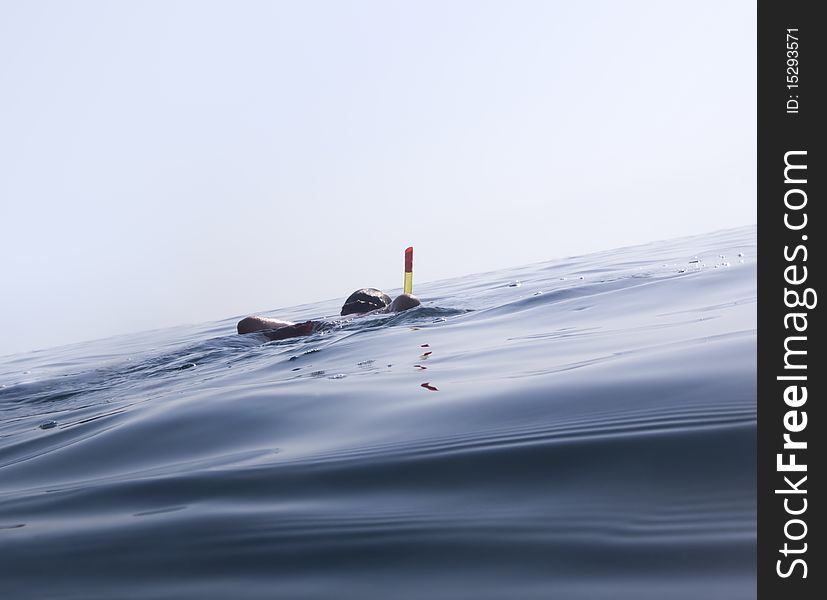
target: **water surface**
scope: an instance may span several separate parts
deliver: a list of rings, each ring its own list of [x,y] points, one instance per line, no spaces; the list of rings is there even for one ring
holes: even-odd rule
[[[353,320],[307,338],[271,342],[233,334],[237,318],[0,358],[0,576],[4,598],[411,598],[735,599],[755,596],[756,286],[754,226],[588,255],[416,286],[424,305],[404,314]],[[273,317],[301,320],[337,314],[341,299],[272,312]]]

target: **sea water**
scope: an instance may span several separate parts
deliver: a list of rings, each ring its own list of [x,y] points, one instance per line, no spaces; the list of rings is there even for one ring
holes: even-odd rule
[[[236,316],[223,321],[127,336],[0,358],[0,594],[4,598],[206,598],[733,599],[754,597],[756,536],[756,230],[749,227],[559,260],[416,286],[424,305],[406,313],[347,320],[309,337],[274,342],[235,334]],[[337,314],[340,299],[273,312],[271,316],[299,320]]]

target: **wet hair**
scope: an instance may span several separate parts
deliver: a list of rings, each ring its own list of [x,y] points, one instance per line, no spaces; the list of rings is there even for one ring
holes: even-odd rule
[[[387,307],[391,301],[390,296],[375,288],[363,288],[356,291],[349,296],[342,307],[340,314],[343,316],[351,314],[360,314]]]

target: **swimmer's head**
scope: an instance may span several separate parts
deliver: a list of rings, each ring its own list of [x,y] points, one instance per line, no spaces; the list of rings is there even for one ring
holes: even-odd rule
[[[360,314],[387,307],[391,302],[391,298],[380,290],[373,288],[363,288],[356,291],[348,297],[341,309],[341,315]]]

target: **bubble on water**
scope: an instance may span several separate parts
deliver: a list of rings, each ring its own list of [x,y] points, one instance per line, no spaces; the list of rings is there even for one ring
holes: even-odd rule
[[[515,280],[515,281],[508,284],[508,287],[519,287],[521,286],[521,282],[519,280]]]
[[[327,378],[333,380],[344,379],[347,375],[343,373],[339,373],[337,374],[331,375]]]

